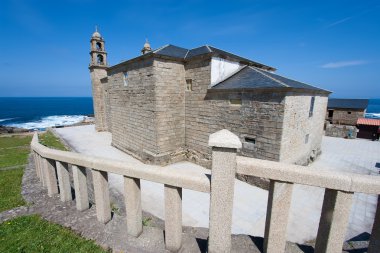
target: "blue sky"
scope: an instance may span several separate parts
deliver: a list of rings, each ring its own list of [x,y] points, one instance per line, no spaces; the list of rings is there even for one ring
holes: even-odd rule
[[[106,41],[106,47],[111,65],[139,55],[146,38],[150,41],[153,49],[169,43],[188,48],[208,44],[277,68],[279,74],[333,91],[333,97],[367,98],[380,98],[380,1],[241,1],[237,0],[231,1],[102,1],[80,0],[40,1],[13,1],[1,0],[0,5],[0,45],[1,49],[0,66],[0,96],[91,96],[91,87],[88,69],[89,57],[89,40],[96,24]]]

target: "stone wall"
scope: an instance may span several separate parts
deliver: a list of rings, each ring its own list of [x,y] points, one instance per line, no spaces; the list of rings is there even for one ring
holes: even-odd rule
[[[154,70],[155,92],[155,108],[157,139],[157,153],[153,154],[156,157],[157,163],[166,163],[174,160],[175,159],[183,160],[183,157],[176,157],[179,156],[184,156],[183,149],[185,145],[185,105],[184,101],[185,91],[185,76],[184,63],[161,59],[155,59],[153,65]],[[172,153],[179,153],[173,155]]]
[[[333,111],[332,124],[351,125],[355,126],[357,123],[358,118],[363,118],[365,114],[365,111],[363,110],[354,110],[338,109],[334,109]],[[328,111],[327,113],[327,118],[328,116]]]
[[[95,127],[97,131],[105,131],[107,130],[105,114],[105,105],[104,92],[101,81],[99,80],[107,76],[107,73],[104,67],[91,67],[90,70],[91,79],[92,85],[93,103],[94,109],[95,123]]]
[[[185,101],[186,105],[186,146],[189,152],[188,159],[201,165],[209,167],[211,162],[210,160],[211,150],[207,144],[209,135],[221,129],[227,129],[238,135],[243,143],[243,147],[240,153],[246,156],[270,160],[279,160],[282,123],[284,108],[284,98],[283,94],[275,93],[262,93],[230,92],[226,93],[207,90],[210,83],[210,61],[199,59],[201,60],[191,62],[185,65],[186,73],[186,79],[192,79],[192,91],[186,91]],[[237,104],[231,104],[229,100],[241,101],[241,105]],[[248,143],[246,139],[250,140]]]
[[[323,133],[324,119],[327,106],[327,96],[315,96],[314,108],[312,116],[309,116],[310,106],[312,96],[309,94],[288,94],[285,99],[285,109],[281,144],[280,161],[291,163],[306,164],[311,160],[313,160],[320,152],[321,144]]]
[[[357,135],[358,129],[354,126],[343,125],[339,125],[331,124],[327,122],[326,124],[325,135],[327,136],[343,138],[350,138],[352,139],[357,138]]]
[[[151,159],[147,154],[146,150],[152,153],[158,153],[159,151],[157,144],[157,134],[156,130],[157,122],[155,111],[155,92],[154,87],[155,83],[153,59],[146,59],[138,62],[132,63],[108,70],[108,77],[110,109],[112,112],[111,122],[112,144],[119,149],[131,154],[136,157],[143,160],[147,160]],[[127,86],[124,85],[124,72],[128,72]]]

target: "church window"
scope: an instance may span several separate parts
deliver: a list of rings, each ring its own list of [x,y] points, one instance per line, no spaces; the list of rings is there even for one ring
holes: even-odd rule
[[[230,105],[234,105],[238,106],[242,105],[242,100],[240,99],[231,99],[229,100],[230,104]]]
[[[192,79],[186,79],[186,90],[188,91],[192,91],[193,90],[192,83]]]
[[[123,73],[123,78],[124,86],[128,86],[128,73],[126,72]]]
[[[97,54],[97,63],[101,65],[105,64],[104,63],[104,59],[103,56],[99,54],[98,56]]]
[[[98,51],[102,51],[103,49],[102,48],[102,44],[99,42],[96,43],[96,48]]]
[[[313,115],[314,106],[315,102],[315,97],[313,97],[315,96],[311,97],[310,107],[309,112],[309,117],[312,117]]]

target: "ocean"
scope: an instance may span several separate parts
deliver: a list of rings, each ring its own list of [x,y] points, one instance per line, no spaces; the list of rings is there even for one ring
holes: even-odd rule
[[[87,116],[94,116],[92,97],[32,97],[29,98],[25,97],[0,97],[0,125],[16,127],[28,129],[38,129],[42,130],[48,127],[66,125],[71,125],[82,121]]]
[[[16,127],[28,129],[38,129],[42,130],[48,127],[67,125],[70,125],[81,122],[86,116],[93,116],[93,103],[91,97],[56,97],[28,98],[0,97],[0,125]],[[370,99],[366,115],[367,118],[376,118],[380,119],[380,99]]]

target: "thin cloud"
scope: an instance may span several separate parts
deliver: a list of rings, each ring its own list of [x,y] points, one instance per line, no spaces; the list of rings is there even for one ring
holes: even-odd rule
[[[335,62],[327,63],[321,66],[323,68],[330,68],[328,69],[335,68],[341,68],[350,66],[354,66],[363,65],[368,63],[367,61],[359,60],[356,60],[352,61],[345,61]]]
[[[326,28],[329,28],[343,23],[353,18],[355,16],[349,16],[351,17],[347,17],[332,23],[326,26]]]

